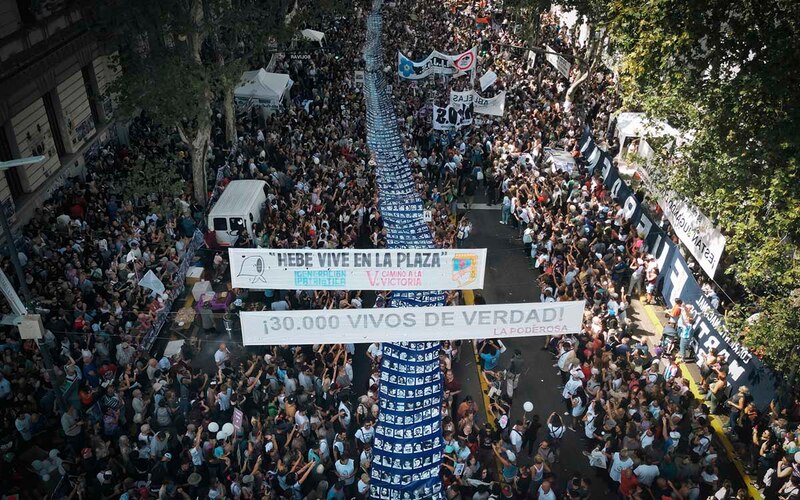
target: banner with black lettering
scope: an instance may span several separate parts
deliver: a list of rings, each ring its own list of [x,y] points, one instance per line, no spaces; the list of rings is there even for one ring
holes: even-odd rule
[[[421,61],[413,61],[402,53],[398,51],[398,73],[401,78],[413,80],[423,79],[433,74],[438,74],[456,76],[463,75],[475,69],[477,62],[477,46],[463,53],[455,55],[449,55],[434,50],[433,52]]]
[[[473,110],[474,104],[469,104],[449,105],[445,107],[439,107],[434,105],[432,114],[433,126],[434,130],[457,130],[473,124]]]
[[[740,385],[747,385],[760,408],[768,405],[775,393],[775,377],[759,359],[737,340],[736,335],[728,331],[722,317],[711,305],[694,277],[688,264],[667,233],[654,223],[646,208],[640,204],[633,191],[620,176],[617,167],[612,164],[611,157],[598,147],[586,128],[580,139],[578,145],[590,171],[599,172],[605,187],[613,199],[622,205],[625,219],[633,223],[639,234],[646,240],[648,253],[655,256],[659,271],[657,287],[665,302],[672,305],[678,297],[698,311],[694,327],[694,336],[701,354],[706,355],[712,347],[728,359],[728,382],[735,391]]]
[[[242,339],[245,345],[260,345],[338,343],[437,341],[444,339],[498,339],[578,333],[581,329],[585,301],[546,302],[465,306],[425,307],[388,309],[384,308],[241,312]]]
[[[232,286],[236,288],[294,290],[408,290],[483,289],[486,258],[486,249],[303,249],[231,248],[229,252]],[[427,226],[422,226],[420,233],[391,233],[392,238],[399,240],[408,238],[407,244],[413,244],[426,235],[423,231],[429,231]],[[384,211],[385,223],[392,223],[397,214],[388,209]]]
[[[454,91],[450,91],[450,105],[455,106],[465,104],[472,104],[474,113],[495,116],[503,116],[505,107],[506,91],[502,91],[493,97],[487,98],[482,97],[474,90],[460,92]]]
[[[713,278],[715,274],[726,243],[726,238],[705,215],[674,193],[670,192],[660,196],[658,202],[665,216],[670,222],[676,234],[691,253],[709,277]]]

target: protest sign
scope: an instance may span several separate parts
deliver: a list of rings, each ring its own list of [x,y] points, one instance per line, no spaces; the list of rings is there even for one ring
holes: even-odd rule
[[[562,56],[556,53],[551,47],[546,45],[545,48],[547,52],[545,55],[545,59],[555,68],[556,68],[563,77],[569,79],[569,75],[571,66],[571,63]]]
[[[495,83],[498,77],[496,73],[492,71],[488,71],[479,79],[479,83],[483,92]]]
[[[475,289],[483,288],[486,257],[486,249],[339,249],[326,250],[306,249],[256,249],[230,248],[229,253],[233,287],[260,289],[317,290],[430,290]],[[423,224],[422,229],[429,235],[429,229]],[[406,233],[413,237],[415,233]]]
[[[443,107],[434,106],[432,117],[434,130],[457,130],[473,123],[473,110],[474,106],[471,104],[450,105]]]
[[[237,432],[242,430],[242,426],[243,420],[244,415],[242,410],[238,408],[234,408],[232,416],[232,423],[234,428]]]
[[[482,114],[496,116],[503,116],[505,107],[506,90],[499,92],[496,96],[489,98],[482,97],[473,90],[460,92],[454,91],[450,91],[450,106],[456,106],[466,104],[473,104],[473,113],[478,114]]]
[[[413,61],[402,53],[398,51],[398,72],[401,78],[414,80],[426,78],[432,74],[437,74],[459,76],[475,69],[477,61],[477,47],[473,47],[470,51],[455,55],[444,54],[435,50],[429,55],[421,61]]]
[[[536,57],[536,53],[528,49],[527,54],[527,70],[531,70],[535,65]]]
[[[658,202],[664,214],[671,224],[676,234],[698,262],[709,277],[713,278],[725,246],[726,240],[725,236],[698,210],[679,198],[675,193],[668,193],[660,197]]]
[[[243,345],[309,344],[328,343],[435,341],[446,339],[497,339],[577,333],[581,329],[584,301],[565,301],[563,302],[503,304],[470,306],[422,307],[402,309],[350,309],[241,312]]]

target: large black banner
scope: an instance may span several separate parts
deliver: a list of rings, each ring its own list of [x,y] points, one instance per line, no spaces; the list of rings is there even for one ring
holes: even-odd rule
[[[711,306],[677,246],[653,220],[645,207],[640,204],[633,191],[621,177],[610,156],[595,144],[587,128],[580,138],[579,147],[591,173],[602,177],[604,185],[612,197],[623,206],[626,219],[632,221],[646,241],[649,253],[655,255],[658,263],[660,291],[667,304],[672,304],[677,297],[700,312],[695,320],[694,333],[700,351],[705,355],[712,347],[728,358],[728,381],[734,392],[739,386],[748,385],[758,407],[765,407],[774,398],[775,378],[759,359],[737,340],[738,335],[728,331],[721,315]]]

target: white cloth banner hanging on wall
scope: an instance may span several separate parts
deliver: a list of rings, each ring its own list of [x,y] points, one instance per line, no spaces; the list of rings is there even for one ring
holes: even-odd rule
[[[585,301],[566,301],[546,303],[492,304],[488,305],[402,308],[348,309],[240,312],[244,345],[260,345],[381,342],[437,341],[445,339],[502,339],[520,337],[554,335],[580,332]]]
[[[713,278],[726,243],[726,238],[704,214],[689,204],[683,201],[675,193],[671,192],[659,198],[658,203],[680,240],[689,250],[709,277]]]
[[[450,96],[450,105],[455,106],[465,104],[472,104],[474,113],[495,116],[503,116],[505,105],[506,91],[502,91],[495,96],[490,98],[481,97],[475,90],[461,92],[451,91]]]
[[[473,104],[467,104],[449,105],[445,107],[439,107],[434,105],[433,110],[433,128],[436,130],[457,130],[466,126],[472,125],[473,121]]]
[[[236,288],[300,290],[420,290],[483,289],[486,258],[486,249],[345,249],[326,250],[306,249],[260,249],[230,248],[229,252],[232,286]]]
[[[463,75],[475,69],[477,62],[477,47],[474,47],[468,51],[461,54],[453,55],[445,54],[434,50],[431,54],[421,61],[413,61],[402,53],[398,51],[398,72],[401,78],[414,80],[426,78],[432,74],[439,74],[457,76]]]

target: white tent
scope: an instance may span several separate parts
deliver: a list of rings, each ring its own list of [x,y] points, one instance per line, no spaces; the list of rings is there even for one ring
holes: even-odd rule
[[[234,95],[237,103],[244,104],[250,103],[268,109],[275,109],[280,106],[281,102],[287,94],[293,83],[288,74],[270,73],[262,69],[252,71],[244,72],[239,84],[234,91]]]
[[[322,32],[310,29],[305,29],[301,31],[302,38],[316,42],[322,45],[322,41],[324,37],[324,33]]]
[[[616,126],[616,135],[619,140],[619,144],[624,147],[627,139],[632,138],[660,137],[665,136],[680,137],[680,132],[665,122],[646,119],[644,113],[626,112],[618,114]]]

